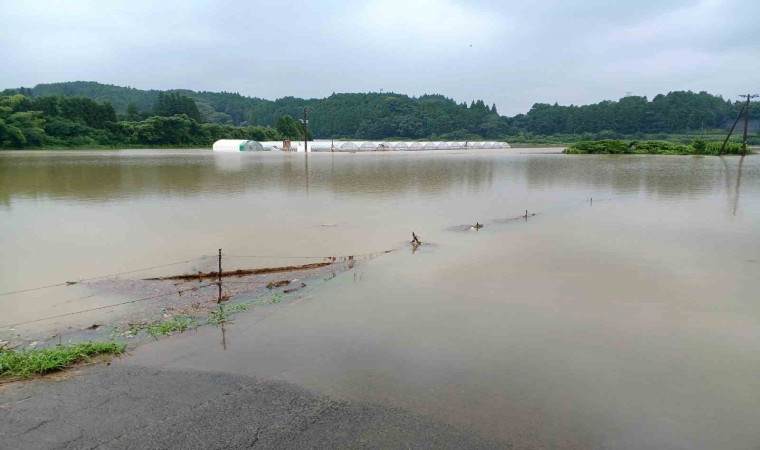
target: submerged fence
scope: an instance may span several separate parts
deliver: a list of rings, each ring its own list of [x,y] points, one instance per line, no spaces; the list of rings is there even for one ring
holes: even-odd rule
[[[0,328],[10,328],[50,320],[152,300],[176,295],[181,297],[183,293],[200,290],[211,287],[217,287],[216,303],[220,303],[225,300],[224,287],[224,278],[232,276],[257,275],[273,273],[283,273],[298,270],[307,270],[317,265],[326,266],[339,262],[350,261],[356,261],[358,257],[370,259],[376,256],[394,251],[390,250],[343,256],[306,256],[284,255],[225,255],[220,248],[217,255],[208,255],[197,258],[180,261],[115,273],[84,278],[73,281],[66,281],[58,283],[4,292],[0,292],[0,296],[6,296],[47,289],[84,284],[98,280],[105,280],[131,274],[197,262],[205,261],[212,265],[216,258],[218,266],[218,271],[204,272],[144,279],[153,281],[179,279],[206,281],[206,283],[186,288],[124,301],[118,303],[89,308],[71,312],[28,320],[16,323],[0,324]],[[224,258],[257,259],[320,259],[323,263],[310,264],[298,266],[276,267],[231,270],[226,272],[222,270]],[[90,295],[69,300],[75,301],[94,297]],[[227,282],[233,285],[239,286],[243,283]],[[255,284],[249,280],[248,284]],[[239,288],[237,293],[241,293]]]

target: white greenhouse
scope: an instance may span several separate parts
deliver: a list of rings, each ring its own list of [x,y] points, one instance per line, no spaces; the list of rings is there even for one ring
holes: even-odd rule
[[[358,150],[363,152],[368,151],[373,151],[377,149],[379,143],[367,141],[369,142],[364,142],[360,144]]]
[[[338,148],[339,151],[346,151],[350,152],[354,151],[358,151],[359,147],[355,142],[347,141],[349,142],[343,142]]]
[[[336,149],[338,147],[338,143],[334,143],[330,140],[317,140],[313,141],[309,141],[308,148],[309,152],[330,152],[333,148],[334,144]]]
[[[258,141],[248,140],[240,140],[222,139],[214,142],[212,149],[216,152],[232,152],[255,151],[263,151],[264,147]]]
[[[491,141],[469,141],[465,142],[447,141],[430,141],[426,142],[404,141],[348,141],[326,140],[309,141],[308,152],[348,152],[399,151],[446,150],[457,150],[464,149],[468,150],[485,149],[507,149],[511,148],[507,142]],[[304,152],[303,142],[287,141],[273,141],[261,142],[250,140],[242,140],[224,139],[216,141],[213,145],[213,151],[220,152],[277,151]]]

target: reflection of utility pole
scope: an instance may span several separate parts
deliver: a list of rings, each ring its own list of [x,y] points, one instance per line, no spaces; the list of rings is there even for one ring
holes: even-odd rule
[[[304,106],[303,111],[303,118],[301,121],[303,127],[304,137],[304,152],[307,153],[308,151],[308,142],[307,144],[308,138],[308,122],[307,113],[308,107]]]
[[[737,212],[739,201],[739,193],[741,180],[743,163],[744,159],[744,155],[742,155],[738,164],[736,185],[734,195],[734,203],[732,213],[735,217]]]
[[[751,98],[755,98],[759,96],[756,94],[747,94],[746,97],[747,97],[746,104],[744,110],[744,128],[742,150],[742,156],[746,155],[746,150],[748,137],[749,115],[750,102]]]
[[[305,173],[306,191],[308,197],[310,189],[309,170],[309,162],[307,154],[304,155],[306,155],[304,159],[305,165]]]

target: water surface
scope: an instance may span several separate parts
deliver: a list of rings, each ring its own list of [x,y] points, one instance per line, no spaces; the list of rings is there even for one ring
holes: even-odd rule
[[[296,303],[287,304],[268,316],[242,315],[226,330],[227,350],[222,349],[215,328],[142,347],[127,363],[230,372],[288,380],[339,398],[372,401],[412,409],[511,443],[518,448],[756,448],[760,440],[760,326],[760,158],[736,158],[522,154],[500,151],[388,154],[227,155],[192,152],[135,151],[112,153],[0,153],[1,288],[6,291],[193,258],[222,248],[230,255],[347,255],[394,248],[400,250],[342,274]],[[64,301],[76,296],[71,287],[0,297],[3,322],[21,321],[50,311],[75,308]],[[230,258],[229,265],[267,265],[290,260]],[[413,253],[407,243],[413,230],[431,244]],[[477,221],[486,225],[480,231],[454,231]],[[528,220],[508,221],[527,210],[538,214]],[[90,297],[76,307],[111,301]]]

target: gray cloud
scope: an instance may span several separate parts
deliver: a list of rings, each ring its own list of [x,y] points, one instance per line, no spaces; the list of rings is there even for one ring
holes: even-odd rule
[[[413,95],[438,92],[464,102],[479,98],[498,105],[500,112],[510,114],[527,111],[534,102],[585,103],[621,97],[627,91],[650,96],[680,89],[705,90],[731,98],[747,89],[757,91],[760,78],[760,3],[753,0],[643,0],[634,2],[538,0],[530,1],[383,0],[329,1],[85,1],[34,1],[5,0],[0,7],[0,45],[5,49],[0,87],[28,86],[45,82],[87,80],[144,88],[231,91],[267,98],[286,96],[321,97],[337,92],[393,91]]]

